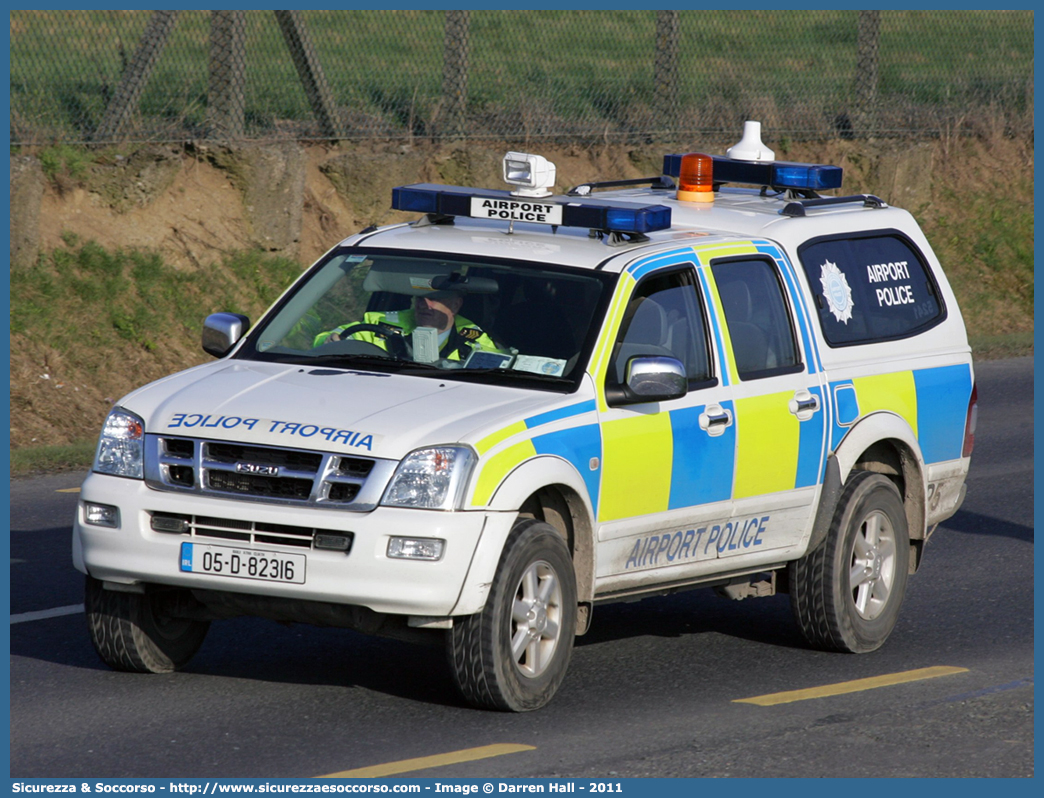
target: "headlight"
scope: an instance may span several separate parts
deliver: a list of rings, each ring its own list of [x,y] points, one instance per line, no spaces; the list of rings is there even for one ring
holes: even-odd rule
[[[140,417],[123,409],[116,408],[111,411],[106,420],[100,437],[93,468],[95,472],[139,479],[143,478],[143,455],[144,423]]]
[[[392,506],[447,510],[457,509],[473,463],[472,451],[466,448],[445,446],[421,449],[414,451],[401,461],[382,499],[382,504]]]

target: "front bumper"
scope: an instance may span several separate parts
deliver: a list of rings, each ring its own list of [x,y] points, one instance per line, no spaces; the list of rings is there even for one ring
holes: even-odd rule
[[[75,568],[100,580],[130,585],[147,583],[360,606],[382,613],[441,617],[477,611],[482,605],[493,575],[488,572],[510,530],[515,514],[488,512],[446,512],[380,507],[368,513],[269,505],[259,502],[179,494],[150,489],[141,481],[91,473],[83,484],[74,526],[73,557]],[[305,584],[279,583],[180,571],[178,562],[182,541],[223,545],[244,546],[225,540],[154,531],[151,516],[158,512],[310,527],[350,533],[354,536],[350,553],[251,542],[250,548],[307,555]],[[393,537],[440,538],[446,541],[442,558],[436,562],[388,558],[388,541]],[[119,526],[115,528],[85,524],[84,502],[106,504],[119,508]]]

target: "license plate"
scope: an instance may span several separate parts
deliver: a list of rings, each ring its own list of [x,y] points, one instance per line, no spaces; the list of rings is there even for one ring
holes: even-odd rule
[[[301,554],[274,552],[183,542],[180,553],[180,571],[272,582],[305,584],[306,556]]]

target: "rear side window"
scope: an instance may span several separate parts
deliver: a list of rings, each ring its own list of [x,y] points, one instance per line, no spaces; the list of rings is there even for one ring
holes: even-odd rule
[[[938,324],[945,318],[945,311],[936,285],[919,252],[911,242],[895,230],[868,235],[824,238],[810,241],[799,248],[799,256],[816,303],[820,325],[827,343],[834,347],[910,337]]]
[[[768,260],[756,259],[714,260],[711,267],[728,328],[736,365],[740,379],[745,381],[801,371],[802,367],[794,335],[793,325],[776,268]]]

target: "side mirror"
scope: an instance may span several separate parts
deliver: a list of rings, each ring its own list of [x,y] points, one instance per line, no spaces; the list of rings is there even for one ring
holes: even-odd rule
[[[625,385],[606,396],[610,405],[618,405],[672,400],[684,396],[688,391],[688,383],[683,364],[677,358],[666,356],[648,356],[640,355],[631,357],[627,360]]]
[[[250,326],[249,318],[240,314],[224,312],[209,315],[205,320],[202,335],[202,349],[215,357],[223,357],[242,338]]]
[[[636,397],[649,401],[669,400],[684,396],[687,392],[688,384],[683,365],[677,358],[662,356],[635,356],[628,361],[626,373],[626,386]]]

